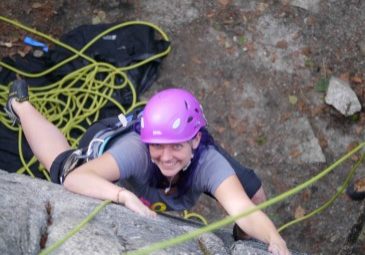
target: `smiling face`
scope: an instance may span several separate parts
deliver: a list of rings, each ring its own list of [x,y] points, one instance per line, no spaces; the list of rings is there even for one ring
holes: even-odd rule
[[[151,159],[159,168],[162,174],[168,178],[172,178],[177,174],[185,167],[189,164],[193,156],[193,150],[197,148],[199,144],[201,135],[199,132],[193,139],[187,142],[170,144],[149,144],[149,148]]]

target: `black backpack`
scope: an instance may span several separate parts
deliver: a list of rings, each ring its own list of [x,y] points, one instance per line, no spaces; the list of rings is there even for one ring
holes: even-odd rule
[[[120,28],[109,33],[98,40],[83,53],[100,62],[106,62],[118,67],[128,66],[146,59],[159,53],[165,50],[170,46],[168,41],[155,39],[155,32],[153,28],[145,25],[131,25]],[[74,54],[61,47],[57,46],[51,49],[40,58],[34,57],[31,52],[24,57],[17,55],[13,57],[6,57],[2,61],[20,70],[31,73],[37,73],[46,70],[65,59],[66,59]],[[12,172],[17,171],[22,165],[19,158],[18,133],[10,130],[0,123],[0,168]],[[127,71],[128,78],[132,83],[136,90],[137,94],[137,98],[150,87],[156,79],[158,74],[158,69],[163,59],[159,58],[137,68]],[[110,28],[116,24],[99,24],[97,25],[83,25],[67,33],[61,37],[60,41],[69,45],[78,50],[82,49],[86,44],[96,36],[107,29]],[[39,78],[31,78],[23,77],[30,86],[42,86],[53,83],[61,79],[66,75],[88,64],[87,60],[83,58],[76,58],[76,59],[48,74]],[[124,89],[114,91],[112,97],[126,107],[131,104],[132,96],[130,90]],[[102,119],[118,115],[120,112],[114,104],[109,103],[101,110],[99,119]],[[10,70],[3,68],[0,72],[0,84],[7,84],[16,79],[16,73]],[[24,137],[23,136],[22,149],[25,160],[29,161],[33,155]],[[38,166],[33,165],[31,169],[34,174],[39,177],[43,177],[43,174],[37,171]]]

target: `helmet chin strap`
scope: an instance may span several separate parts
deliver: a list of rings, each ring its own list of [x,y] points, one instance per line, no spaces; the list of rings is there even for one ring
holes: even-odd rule
[[[192,152],[191,158],[185,167],[182,168],[182,171],[186,171],[190,165],[192,160],[194,156],[194,155]]]
[[[171,190],[171,186],[174,178],[176,175],[175,175],[170,179],[169,183],[169,187],[165,188],[164,193],[166,194]]]

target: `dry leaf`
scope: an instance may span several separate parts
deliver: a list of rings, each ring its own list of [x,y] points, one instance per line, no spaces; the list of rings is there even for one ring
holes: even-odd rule
[[[238,125],[238,121],[236,117],[231,115],[229,115],[228,118],[228,122],[229,124],[231,129],[233,129]]]
[[[269,4],[265,3],[258,3],[256,9],[261,12],[265,11],[269,6]]]
[[[319,138],[319,144],[322,149],[326,148],[328,146],[328,142],[326,138],[321,136]]]
[[[244,47],[244,51],[247,51],[249,53],[254,53],[256,50],[255,46],[253,42],[249,43],[246,43]]]
[[[271,56],[271,62],[274,63],[276,62],[277,58],[277,54],[274,52]]]
[[[24,48],[18,50],[17,52],[19,55],[23,57],[29,53],[32,49],[32,47],[27,45],[23,47]]]
[[[215,16],[215,12],[214,11],[210,11],[206,14],[207,18],[211,18]]]
[[[351,81],[356,84],[360,84],[363,83],[363,80],[361,76],[353,76],[352,78],[351,76]]]
[[[0,46],[4,46],[9,48],[13,46],[12,42],[4,42],[0,41]]]
[[[298,206],[295,210],[294,216],[296,220],[297,219],[303,217],[305,214],[305,210],[300,206]]]
[[[203,63],[202,62],[199,58],[194,56],[192,59],[192,62],[199,65]]]
[[[354,187],[357,193],[358,192],[364,192],[365,190],[365,178],[363,178],[365,177],[361,178],[355,181],[354,186]]]
[[[225,128],[223,127],[215,127],[216,132],[220,134],[222,134],[225,130]]]
[[[359,126],[361,125],[355,127],[355,133],[358,135],[360,135],[362,132],[364,128],[362,127],[364,126]]]
[[[298,102],[298,98],[297,97],[293,95],[289,95],[289,102],[293,105],[294,105]]]
[[[354,161],[358,161],[360,159],[359,155],[355,154],[351,156],[351,160]]]
[[[284,121],[282,122],[286,121],[291,117],[292,113],[290,112],[286,112],[282,113],[280,117],[280,121]]]
[[[311,109],[311,116],[313,117],[317,116],[323,112],[325,108],[325,106],[324,105],[321,105],[317,106]]]
[[[359,144],[359,143],[355,141],[347,145],[347,151],[350,151],[357,147]]]
[[[309,16],[306,20],[306,24],[309,26],[314,26],[316,22],[316,18],[313,16]]]
[[[231,85],[229,84],[231,84],[229,80],[224,80],[223,83],[223,87],[226,87],[224,88],[229,89]]]
[[[246,109],[251,109],[255,107],[255,102],[252,98],[248,98],[244,100],[243,99],[242,106]]]
[[[297,158],[301,155],[301,151],[298,149],[297,148],[293,149],[290,153],[290,157],[293,158]]]
[[[246,126],[242,123],[244,122],[242,122],[238,124],[234,130],[240,135],[246,133]]]
[[[301,53],[306,56],[309,57],[311,54],[312,53],[310,48],[309,47],[305,47],[301,49]]]
[[[348,73],[343,73],[339,76],[339,78],[344,81],[349,81],[350,77],[350,74]]]
[[[33,9],[37,9],[42,7],[44,5],[38,2],[35,3],[33,3],[32,6]]]
[[[311,191],[307,189],[308,190],[303,191],[302,198],[303,200],[301,201],[309,201],[311,197]]]
[[[218,0],[218,1],[221,5],[225,7],[226,6],[231,3],[231,0]]]
[[[309,107],[304,100],[298,100],[298,104],[297,102],[298,108],[299,110],[304,113],[308,113],[309,115],[310,111]]]
[[[279,41],[276,43],[276,48],[285,49],[289,48],[288,47],[288,45],[287,41],[283,40]]]

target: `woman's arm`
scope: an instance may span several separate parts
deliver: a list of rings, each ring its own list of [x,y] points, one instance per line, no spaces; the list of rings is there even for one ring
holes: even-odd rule
[[[84,164],[77,168],[68,175],[67,176],[64,183],[64,187],[68,190],[79,194],[104,200],[111,200],[117,203],[123,204],[128,208],[141,215],[148,216],[155,216],[156,214],[143,204],[138,197],[131,192],[112,183],[120,178],[120,174],[118,166],[112,155],[107,152],[100,157]]]
[[[286,246],[285,242],[279,234],[271,220],[261,211],[257,211],[243,218],[237,220],[236,222],[246,233],[255,238],[269,244],[269,251],[278,255],[286,255],[290,254]],[[236,175],[234,175],[229,177],[220,184],[214,194],[216,198],[225,209],[229,215],[236,215],[255,206],[248,197],[238,179]]]

